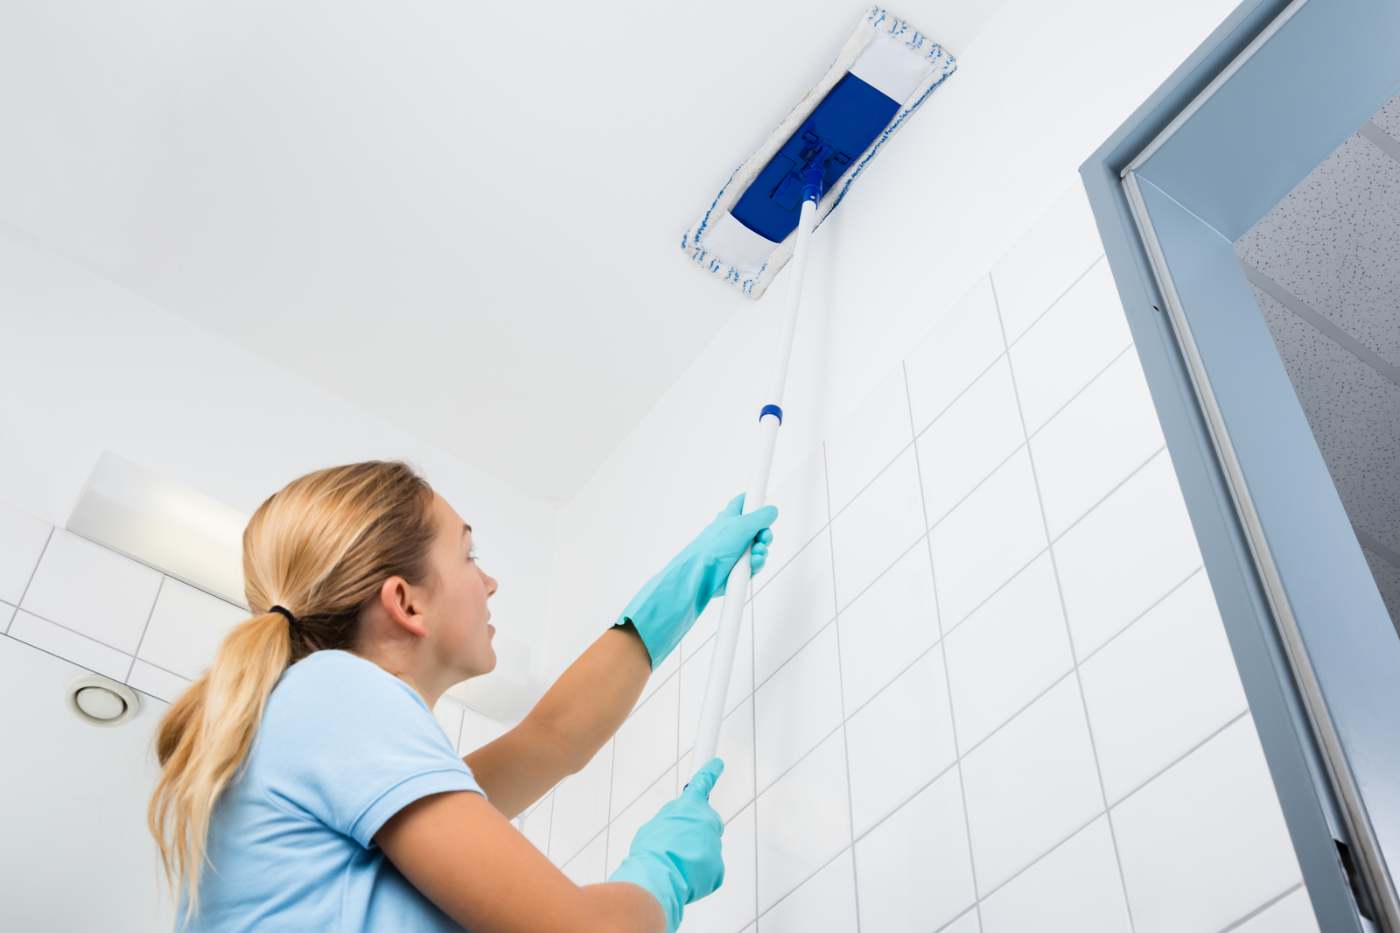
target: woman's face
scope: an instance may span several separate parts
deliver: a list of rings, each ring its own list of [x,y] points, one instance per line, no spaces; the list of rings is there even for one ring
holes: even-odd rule
[[[497,581],[483,571],[475,559],[472,530],[441,496],[435,494],[433,509],[438,530],[430,554],[434,583],[431,599],[433,615],[437,617],[434,633],[437,652],[442,662],[451,669],[467,671],[469,676],[487,673],[496,667],[496,657],[491,640],[496,628],[489,624],[490,611],[486,601],[497,591]]]

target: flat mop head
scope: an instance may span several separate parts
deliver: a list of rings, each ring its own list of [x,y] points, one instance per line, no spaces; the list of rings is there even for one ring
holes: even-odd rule
[[[708,208],[682,238],[681,247],[690,258],[712,274],[721,276],[751,298],[759,298],[791,255],[801,206],[804,171],[818,163],[822,170],[822,194],[817,207],[817,225],[836,208],[856,179],[904,122],[956,69],[955,60],[937,42],[877,6],[866,14],[823,78],[777,127],[760,149],[734,171]]]

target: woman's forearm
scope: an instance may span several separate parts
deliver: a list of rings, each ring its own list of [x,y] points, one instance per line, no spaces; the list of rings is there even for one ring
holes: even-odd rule
[[[580,769],[616,731],[635,705],[651,672],[650,659],[646,648],[631,623],[607,630],[567,668],[531,711],[566,747],[568,758]]]

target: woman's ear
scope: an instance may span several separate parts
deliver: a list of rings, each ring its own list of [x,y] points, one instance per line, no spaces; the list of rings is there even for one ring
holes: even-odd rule
[[[421,606],[417,602],[420,597],[412,586],[401,576],[391,576],[382,583],[379,593],[379,602],[391,621],[418,636],[425,636],[427,632]]]

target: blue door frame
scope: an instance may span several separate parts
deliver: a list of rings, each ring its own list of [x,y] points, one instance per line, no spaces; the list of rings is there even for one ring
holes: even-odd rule
[[[1394,878],[1400,865],[1400,643],[1232,246],[1238,238],[1400,89],[1400,4],[1389,0],[1249,0],[1241,5],[1080,169],[1184,494],[1321,930],[1400,932],[1400,908]]]

